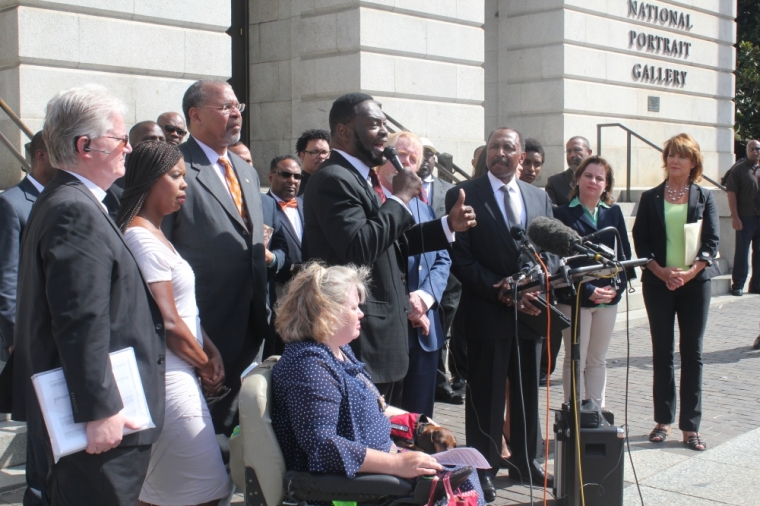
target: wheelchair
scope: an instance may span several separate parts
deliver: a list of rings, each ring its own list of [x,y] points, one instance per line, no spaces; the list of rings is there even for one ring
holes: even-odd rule
[[[240,427],[240,433],[230,439],[230,467],[233,480],[238,488],[245,491],[245,506],[303,506],[315,501],[331,501],[352,502],[382,506],[427,504],[429,487],[416,487],[416,481],[383,474],[357,474],[352,480],[345,476],[293,471],[288,471],[271,423],[272,370],[280,357],[272,355],[253,370],[243,381],[238,400]]]

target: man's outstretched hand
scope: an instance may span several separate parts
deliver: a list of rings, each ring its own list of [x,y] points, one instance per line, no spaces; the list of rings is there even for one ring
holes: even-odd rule
[[[464,189],[459,189],[459,196],[457,201],[451,210],[447,217],[449,229],[454,232],[463,232],[472,227],[477,225],[475,212],[471,206],[465,205],[465,193]]]

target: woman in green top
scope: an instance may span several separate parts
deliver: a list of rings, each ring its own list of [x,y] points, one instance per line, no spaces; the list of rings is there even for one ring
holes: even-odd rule
[[[718,252],[719,226],[717,207],[712,193],[698,186],[703,169],[703,159],[698,143],[688,134],[679,134],[666,141],[662,157],[667,176],[664,183],[642,194],[633,231],[634,245],[638,258],[649,258],[642,275],[643,294],[652,336],[654,381],[653,388],[654,413],[656,424],[649,437],[650,442],[660,443],[665,441],[675,420],[676,408],[676,392],[674,358],[674,324],[677,315],[680,334],[681,374],[679,427],[683,434],[683,442],[692,450],[703,451],[708,447],[698,432],[701,419],[702,347],[711,294],[710,279],[720,273],[714,261]],[[688,223],[696,223],[702,221],[697,253],[693,258],[686,258],[687,248],[684,226]]]

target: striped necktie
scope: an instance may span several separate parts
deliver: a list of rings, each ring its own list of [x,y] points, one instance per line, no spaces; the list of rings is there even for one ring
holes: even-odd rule
[[[229,160],[225,157],[220,157],[218,162],[224,169],[226,182],[230,191],[233,201],[240,215],[247,224],[246,211],[244,207],[242,192],[237,176]]]

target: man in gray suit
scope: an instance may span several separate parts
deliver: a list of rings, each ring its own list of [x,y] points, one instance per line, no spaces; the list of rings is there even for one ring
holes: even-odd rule
[[[239,140],[244,106],[238,100],[228,83],[216,80],[200,80],[191,85],[183,97],[183,111],[191,134],[186,143],[180,145],[186,165],[186,202],[178,212],[165,218],[161,228],[182,257],[188,261],[195,273],[197,302],[203,327],[220,351],[224,362],[226,377],[225,384],[232,392],[211,407],[211,414],[216,432],[230,435],[237,422],[237,414],[229,411],[240,386],[239,375],[253,360],[268,330],[267,283],[267,266],[275,261],[275,256],[264,247],[262,207],[258,176],[254,168],[226,148]]]
[[[2,341],[0,348],[0,360],[6,361],[14,342],[14,333],[20,240],[30,212],[34,203],[46,184],[51,180],[56,170],[51,164],[47,154],[47,150],[41,132],[37,132],[33,137],[30,147],[30,152],[32,160],[31,169],[26,178],[13,187],[0,194],[0,337]]]
[[[574,136],[566,143],[566,156],[568,165],[568,169],[558,174],[556,174],[548,178],[545,190],[551,200],[553,205],[558,206],[569,204],[570,201],[569,196],[575,185],[574,171],[581,163],[581,162],[592,154],[589,142],[585,137],[579,136]]]

